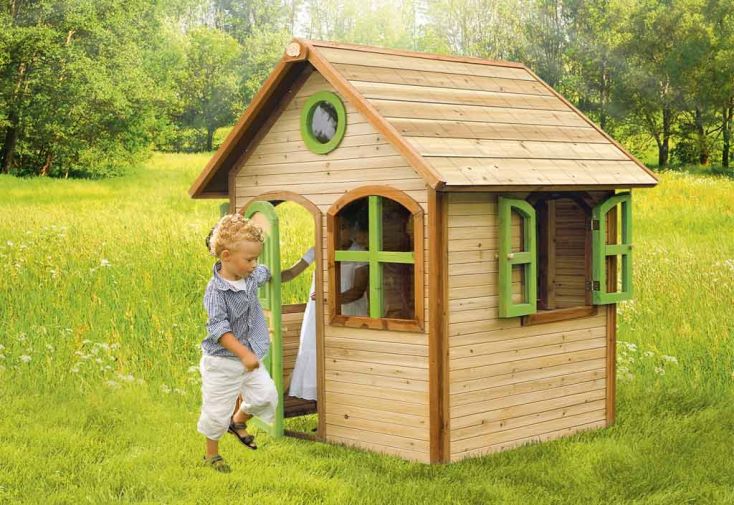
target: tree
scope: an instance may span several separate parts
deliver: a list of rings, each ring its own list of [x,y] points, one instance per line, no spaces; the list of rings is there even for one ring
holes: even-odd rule
[[[684,90],[682,79],[687,69],[685,64],[686,60],[681,54],[682,43],[695,32],[700,21],[688,3],[663,0],[641,0],[628,10],[622,26],[623,41],[620,45],[620,60],[625,62],[625,69],[618,83],[616,97],[621,111],[640,123],[655,140],[658,147],[658,166],[665,167],[669,164],[670,144],[674,125],[684,106]]]
[[[0,43],[6,51],[0,61],[0,108],[6,111],[0,134],[0,167],[2,171],[44,175],[61,174],[100,175],[114,173],[146,152],[161,119],[157,111],[161,98],[158,84],[146,65],[146,56],[154,52],[162,9],[144,0],[118,2],[111,0],[83,3],[67,0],[25,2],[18,0],[7,0],[0,5]]]
[[[242,48],[234,38],[221,31],[212,28],[200,27],[191,31],[188,35],[185,70],[182,74],[179,84],[183,105],[183,109],[180,119],[181,125],[203,131],[205,139],[202,147],[212,151],[214,131],[219,127],[229,124],[235,117],[235,112],[242,109],[242,96],[240,90]]]

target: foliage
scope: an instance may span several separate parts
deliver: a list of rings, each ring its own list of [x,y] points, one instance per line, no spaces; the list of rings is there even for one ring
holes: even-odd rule
[[[647,143],[653,142],[659,167],[681,159],[727,167],[731,158],[734,109],[734,3],[729,0],[425,0],[169,0],[117,2],[80,0],[1,0],[0,5],[0,169],[20,175],[102,176],[118,173],[155,148],[170,151],[194,151],[215,149],[214,130],[233,124],[259,90],[292,36],[523,62],[636,155],[647,158]]]
[[[165,91],[161,91],[148,59],[158,48],[161,11],[156,4],[141,0],[122,2],[104,0],[92,3],[69,0],[34,2],[8,1],[3,3],[0,29],[4,58],[0,63],[0,109],[4,111],[2,145],[0,160],[2,171],[16,171],[21,174],[64,175],[74,172],[92,176],[108,175],[133,162],[148,149],[162,118],[156,109],[165,99]]]
[[[449,465],[428,466],[349,448],[289,438],[276,441],[258,431],[259,451],[247,451],[227,434],[220,447],[235,472],[225,477],[197,465],[204,451],[204,439],[195,431],[201,396],[197,365],[205,315],[201,297],[213,264],[204,247],[204,237],[218,217],[219,201],[188,199],[185,191],[211,155],[157,155],[124,177],[104,181],[0,178],[0,334],[0,397],[3,407],[0,424],[0,503],[223,503],[227,502],[368,504],[479,503],[533,504],[726,503],[734,502],[731,441],[734,436],[734,332],[734,242],[721,239],[734,225],[734,180],[663,172],[658,188],[634,191],[635,233],[634,301],[619,307],[617,423],[613,427]],[[284,266],[298,258],[313,235],[291,208],[280,215],[288,237]],[[306,271],[287,301],[303,301],[307,295],[311,270]]]

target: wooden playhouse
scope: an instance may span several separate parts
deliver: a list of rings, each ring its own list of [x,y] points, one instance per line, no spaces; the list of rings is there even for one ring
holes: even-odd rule
[[[256,97],[190,189],[193,198],[229,198],[230,210],[266,215],[273,225],[262,259],[277,274],[280,267],[277,221],[272,205],[294,200],[312,214],[315,223],[318,390],[316,439],[366,448],[422,462],[449,462],[612,424],[615,416],[615,351],[616,303],[632,297],[631,188],[655,186],[655,175],[522,64],[294,39]],[[272,326],[271,372],[281,391],[295,359],[303,305],[284,306],[279,302],[280,283],[271,281],[261,298]],[[341,278],[349,265],[367,274],[361,310],[345,310],[348,290]],[[283,418],[308,412],[310,407],[285,396],[277,422],[266,429],[277,436],[283,433]],[[344,236],[356,231],[363,237],[350,247]]]

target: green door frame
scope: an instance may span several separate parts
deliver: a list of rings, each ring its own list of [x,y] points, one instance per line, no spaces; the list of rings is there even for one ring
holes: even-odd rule
[[[273,205],[266,201],[254,201],[246,207],[244,214],[247,219],[260,212],[269,222],[271,229],[265,240],[259,262],[264,264],[270,269],[271,279],[258,289],[258,297],[263,308],[270,311],[271,317],[270,329],[271,333],[271,343],[269,351],[264,357],[262,361],[274,382],[278,393],[279,402],[276,410],[274,423],[270,424],[256,417],[252,418],[250,422],[276,438],[284,436],[284,404],[282,322],[281,277],[279,231],[279,221]]]

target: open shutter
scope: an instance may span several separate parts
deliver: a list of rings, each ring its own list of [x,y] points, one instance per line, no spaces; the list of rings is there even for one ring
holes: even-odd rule
[[[506,318],[531,314],[537,312],[537,284],[536,215],[535,210],[529,203],[524,200],[503,197],[499,197],[498,207],[499,243],[499,317]],[[512,215],[513,211],[518,213],[522,220],[523,250],[512,252]],[[524,302],[514,303],[512,297],[513,279],[513,268],[518,266],[523,269]]]
[[[592,217],[592,299],[594,304],[609,304],[631,299],[632,295],[632,239],[631,193],[626,192],[617,194],[594,207]],[[621,212],[621,243],[607,244],[607,234],[608,228],[607,217],[609,212],[615,208],[619,208]],[[610,273],[609,266],[617,263],[607,259],[611,257],[617,257],[621,259],[621,290],[615,281],[615,290],[608,291],[608,279],[612,276],[616,282],[617,276],[616,269]]]

